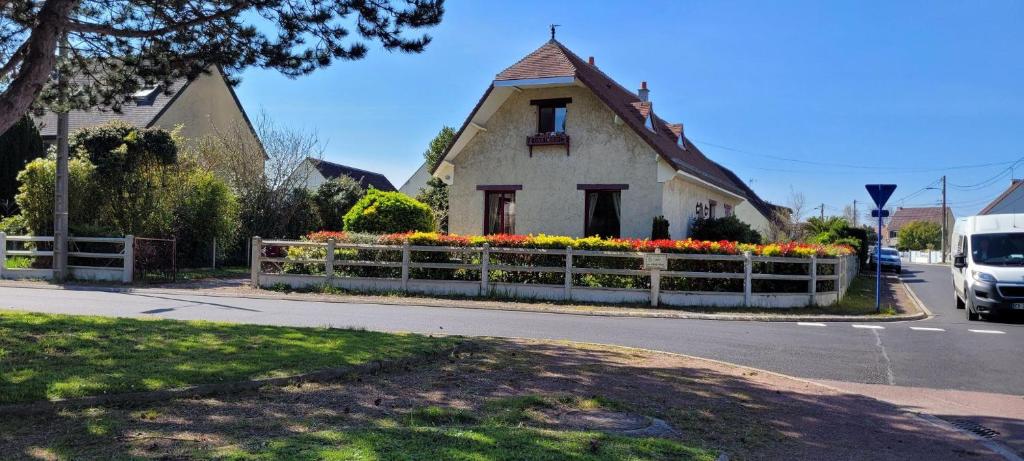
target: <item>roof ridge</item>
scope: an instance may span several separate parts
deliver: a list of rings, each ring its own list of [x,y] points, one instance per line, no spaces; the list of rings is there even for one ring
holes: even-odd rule
[[[345,168],[363,173],[367,173],[380,176],[384,176],[383,174],[343,164],[341,164],[327,160],[321,159],[316,159],[312,157],[307,157],[307,159],[324,163],[334,166],[339,167]]]

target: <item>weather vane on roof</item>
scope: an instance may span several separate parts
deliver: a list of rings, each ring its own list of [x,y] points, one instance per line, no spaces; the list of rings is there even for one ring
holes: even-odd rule
[[[556,28],[562,26],[558,24],[551,24],[550,26],[551,40],[555,40]]]

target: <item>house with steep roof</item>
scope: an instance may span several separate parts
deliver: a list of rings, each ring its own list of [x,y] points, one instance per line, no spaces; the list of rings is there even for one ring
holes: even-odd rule
[[[241,132],[243,136],[252,136],[248,141],[263,149],[252,124],[232,87],[218,68],[212,66],[209,72],[191,80],[181,79],[166,87],[159,85],[141,90],[133,95],[116,110],[110,107],[97,107],[84,110],[73,110],[68,113],[69,132],[73,133],[79,129],[101,125],[114,121],[122,121],[138,128],[157,127],[170,130],[180,126],[182,136],[186,139],[197,139],[223,131],[232,130],[234,135],[236,127],[246,127]],[[57,114],[51,111],[33,117],[44,143],[52,144],[56,142],[57,126]]]
[[[997,214],[1011,214],[1024,213],[1024,180],[1016,179],[1012,179],[1011,184],[1008,188],[980,211],[977,213],[980,215]]]
[[[891,213],[889,220],[883,228],[883,246],[896,247],[899,241],[898,236],[900,230],[909,223],[918,221],[935,223],[941,226],[945,217],[947,234],[951,234],[955,221],[955,216],[950,208],[946,206],[944,214],[943,207],[899,207]]]
[[[775,212],[729,170],[706,157],[685,135],[684,125],[659,118],[645,81],[637,92],[629,91],[599,69],[593,58],[585,61],[553,38],[494,78],[459,130],[432,175],[449,184],[449,229],[453,234],[540,233],[575,236],[596,235],[607,237],[650,237],[654,217],[666,217],[672,238],[685,238],[695,217],[727,217],[746,205],[768,220]]]
[[[383,191],[397,191],[392,183],[382,174],[314,158],[308,157],[297,166],[292,175],[297,180],[303,182],[305,188],[311,191],[316,191],[323,183],[346,175],[358,182],[363,189],[374,188]]]

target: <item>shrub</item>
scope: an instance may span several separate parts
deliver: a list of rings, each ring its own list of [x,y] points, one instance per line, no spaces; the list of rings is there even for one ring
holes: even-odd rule
[[[907,224],[900,229],[898,233],[898,246],[900,250],[933,250],[941,247],[942,233],[942,229],[940,224],[932,222],[920,221],[914,221]]]
[[[20,235],[28,233],[28,227],[24,218],[21,214],[17,214],[1,219],[0,220],[0,231],[8,235]]]
[[[16,200],[21,212],[25,226],[32,235],[53,235],[53,208],[56,171],[56,161],[51,158],[39,158],[28,163],[24,169],[17,176],[20,185]],[[91,163],[86,160],[74,158],[69,161],[69,220],[71,231],[75,232],[75,226],[94,221],[98,197],[92,178],[94,169]]]
[[[345,230],[353,232],[388,233],[411,231],[430,231],[434,229],[432,211],[428,206],[399,192],[387,192],[371,189],[344,217]]]
[[[218,178],[208,171],[196,169],[182,173],[179,179],[180,188],[174,199],[174,233],[177,239],[177,247],[180,264],[184,267],[202,266],[210,263],[213,241],[216,240],[218,257],[223,255],[235,241],[234,236],[239,226],[238,203],[225,182]]]
[[[662,216],[657,216],[653,218],[651,240],[659,240],[670,239],[669,225],[670,226],[669,221]]]
[[[734,241],[744,243],[752,243],[756,244],[761,242],[761,237],[759,233],[753,229],[747,224],[741,221],[735,216],[729,216],[720,218],[699,218],[695,220],[691,228],[690,237],[697,240],[720,241]]]
[[[294,238],[322,228],[323,224],[318,210],[316,201],[312,193],[305,189],[300,187],[292,190],[286,199],[287,205],[292,211],[285,228],[285,233],[288,238]]]
[[[314,197],[323,227],[328,230],[340,230],[344,228],[343,217],[365,193],[359,182],[348,176],[343,175],[320,185]]]

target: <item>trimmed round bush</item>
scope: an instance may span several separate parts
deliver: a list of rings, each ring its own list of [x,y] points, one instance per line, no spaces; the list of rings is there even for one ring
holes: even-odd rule
[[[344,229],[348,232],[389,233],[413,231],[432,231],[434,227],[432,211],[427,205],[399,192],[386,192],[374,189],[370,189],[344,216]]]

